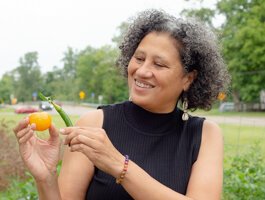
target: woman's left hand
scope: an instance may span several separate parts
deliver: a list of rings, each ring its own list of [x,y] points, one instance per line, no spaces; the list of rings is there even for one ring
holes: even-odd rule
[[[103,171],[111,175],[116,178],[119,176],[123,168],[124,162],[124,157],[113,145],[109,139],[104,129],[100,128],[86,127],[68,127],[60,130],[61,134],[66,135],[64,145],[70,145],[70,150],[73,152],[80,152],[87,156],[92,163],[98,168]]]

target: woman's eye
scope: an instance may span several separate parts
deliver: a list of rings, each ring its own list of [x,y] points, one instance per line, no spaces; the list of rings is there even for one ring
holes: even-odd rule
[[[155,63],[156,66],[161,67],[168,67],[166,65],[159,63]]]
[[[145,61],[144,60],[144,58],[140,57],[135,57],[135,59],[139,62]]]

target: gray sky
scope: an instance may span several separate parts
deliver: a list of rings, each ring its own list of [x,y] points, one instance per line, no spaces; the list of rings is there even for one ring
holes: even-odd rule
[[[0,77],[6,72],[16,68],[19,64],[18,60],[26,53],[32,51],[37,51],[39,54],[39,62],[42,72],[50,71],[54,65],[62,68],[62,61],[63,53],[69,45],[75,49],[80,50],[89,45],[95,47],[99,47],[106,44],[111,44],[111,39],[117,32],[117,28],[121,23],[140,11],[149,8],[160,8],[176,16],[182,9],[195,6],[200,6],[199,1],[188,2],[184,0],[91,0],[0,0]],[[205,0],[207,6],[212,5],[216,0]]]

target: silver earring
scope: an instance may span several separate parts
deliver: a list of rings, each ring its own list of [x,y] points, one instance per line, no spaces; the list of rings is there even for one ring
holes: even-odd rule
[[[182,119],[183,121],[187,121],[189,119],[188,110],[187,112],[188,106],[188,101],[187,97],[184,97],[183,104],[182,102],[183,112]]]

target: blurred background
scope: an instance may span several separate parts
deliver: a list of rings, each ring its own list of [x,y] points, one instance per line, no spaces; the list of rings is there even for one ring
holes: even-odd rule
[[[259,200],[265,199],[265,39],[265,0],[165,0],[161,1],[141,0],[128,1],[114,0],[109,1],[61,0],[10,0],[0,2],[0,56],[0,199],[37,199],[37,195],[33,180],[24,167],[18,153],[16,142],[12,130],[16,123],[29,113],[44,110],[50,113],[53,117],[53,121],[58,128],[63,127],[64,123],[57,114],[53,107],[39,100],[38,95],[39,90],[46,95],[53,95],[56,103],[63,107],[74,122],[84,113],[96,108],[100,104],[106,104],[118,102],[128,99],[127,83],[115,66],[115,62],[119,52],[118,47],[124,32],[128,26],[128,19],[140,11],[150,8],[162,9],[180,18],[194,17],[205,23],[217,33],[221,46],[223,55],[232,77],[232,83],[228,93],[220,93],[212,110],[207,112],[200,110],[194,111],[193,115],[204,116],[218,123],[223,130],[225,145],[223,199],[244,200],[244,199]],[[46,137],[48,133],[38,133],[40,137]]]

